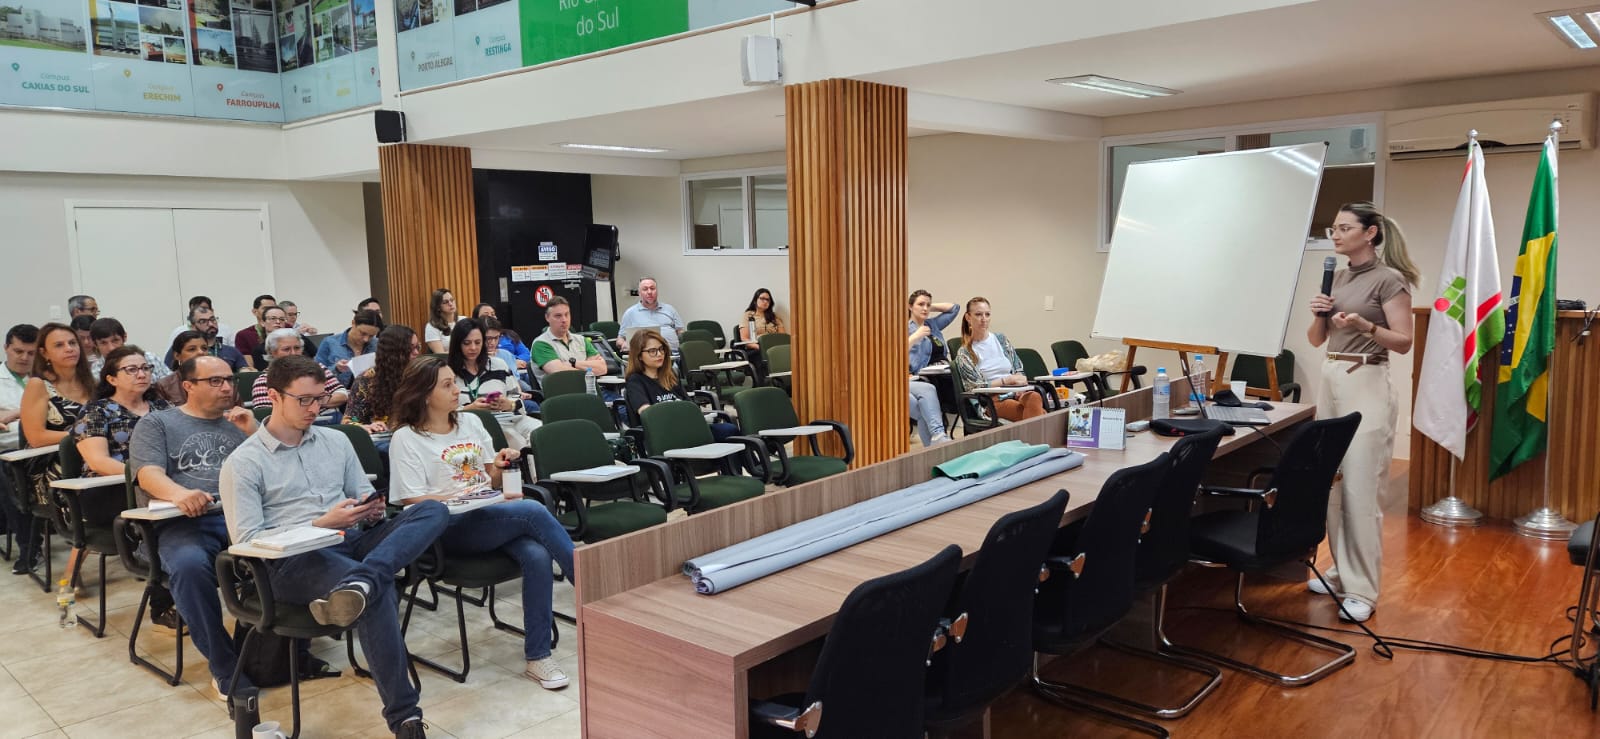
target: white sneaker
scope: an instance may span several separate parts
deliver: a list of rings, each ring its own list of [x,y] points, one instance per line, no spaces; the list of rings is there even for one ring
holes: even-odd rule
[[[1341,620],[1357,622],[1364,622],[1372,616],[1374,608],[1362,601],[1352,598],[1344,598],[1341,603],[1342,607],[1339,614]]]
[[[536,681],[545,689],[552,690],[563,688],[567,686],[569,682],[568,677],[551,656],[543,659],[527,661],[525,676]]]
[[[1307,581],[1306,586],[1308,591],[1320,595],[1328,595],[1331,591],[1323,585],[1323,581],[1317,578],[1312,578]]]
[[[931,437],[928,446],[931,446],[948,442],[952,440],[947,434],[941,432]]]

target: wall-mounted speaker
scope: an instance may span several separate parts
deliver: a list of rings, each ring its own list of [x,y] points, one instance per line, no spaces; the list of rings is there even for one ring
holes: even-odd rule
[[[379,143],[400,143],[406,141],[405,122],[405,114],[401,111],[381,109],[374,112],[374,120],[376,136]]]

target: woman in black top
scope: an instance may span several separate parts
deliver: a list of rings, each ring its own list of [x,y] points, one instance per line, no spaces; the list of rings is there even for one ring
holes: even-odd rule
[[[625,391],[625,397],[633,424],[637,426],[640,413],[651,404],[676,400],[690,400],[689,396],[676,376],[670,362],[670,348],[656,329],[643,329],[634,332],[630,340],[629,361]],[[731,423],[709,423],[715,441],[719,442],[738,433],[738,428]]]

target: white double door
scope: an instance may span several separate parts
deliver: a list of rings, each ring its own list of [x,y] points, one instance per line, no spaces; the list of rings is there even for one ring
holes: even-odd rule
[[[130,342],[161,357],[169,347],[170,330],[184,321],[190,296],[210,296],[223,322],[237,328],[254,323],[247,311],[255,295],[273,293],[275,282],[265,207],[130,207],[75,204],[71,206],[77,291],[95,297],[103,317],[117,318],[128,332]]]

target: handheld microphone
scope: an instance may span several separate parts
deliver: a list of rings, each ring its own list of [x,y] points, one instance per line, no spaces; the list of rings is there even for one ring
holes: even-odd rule
[[[1327,256],[1324,261],[1324,270],[1321,288],[1321,294],[1327,295],[1331,295],[1332,288],[1336,263],[1336,258],[1333,256]],[[1332,315],[1333,311],[1329,310],[1320,312],[1316,315],[1320,317],[1328,317]]]

